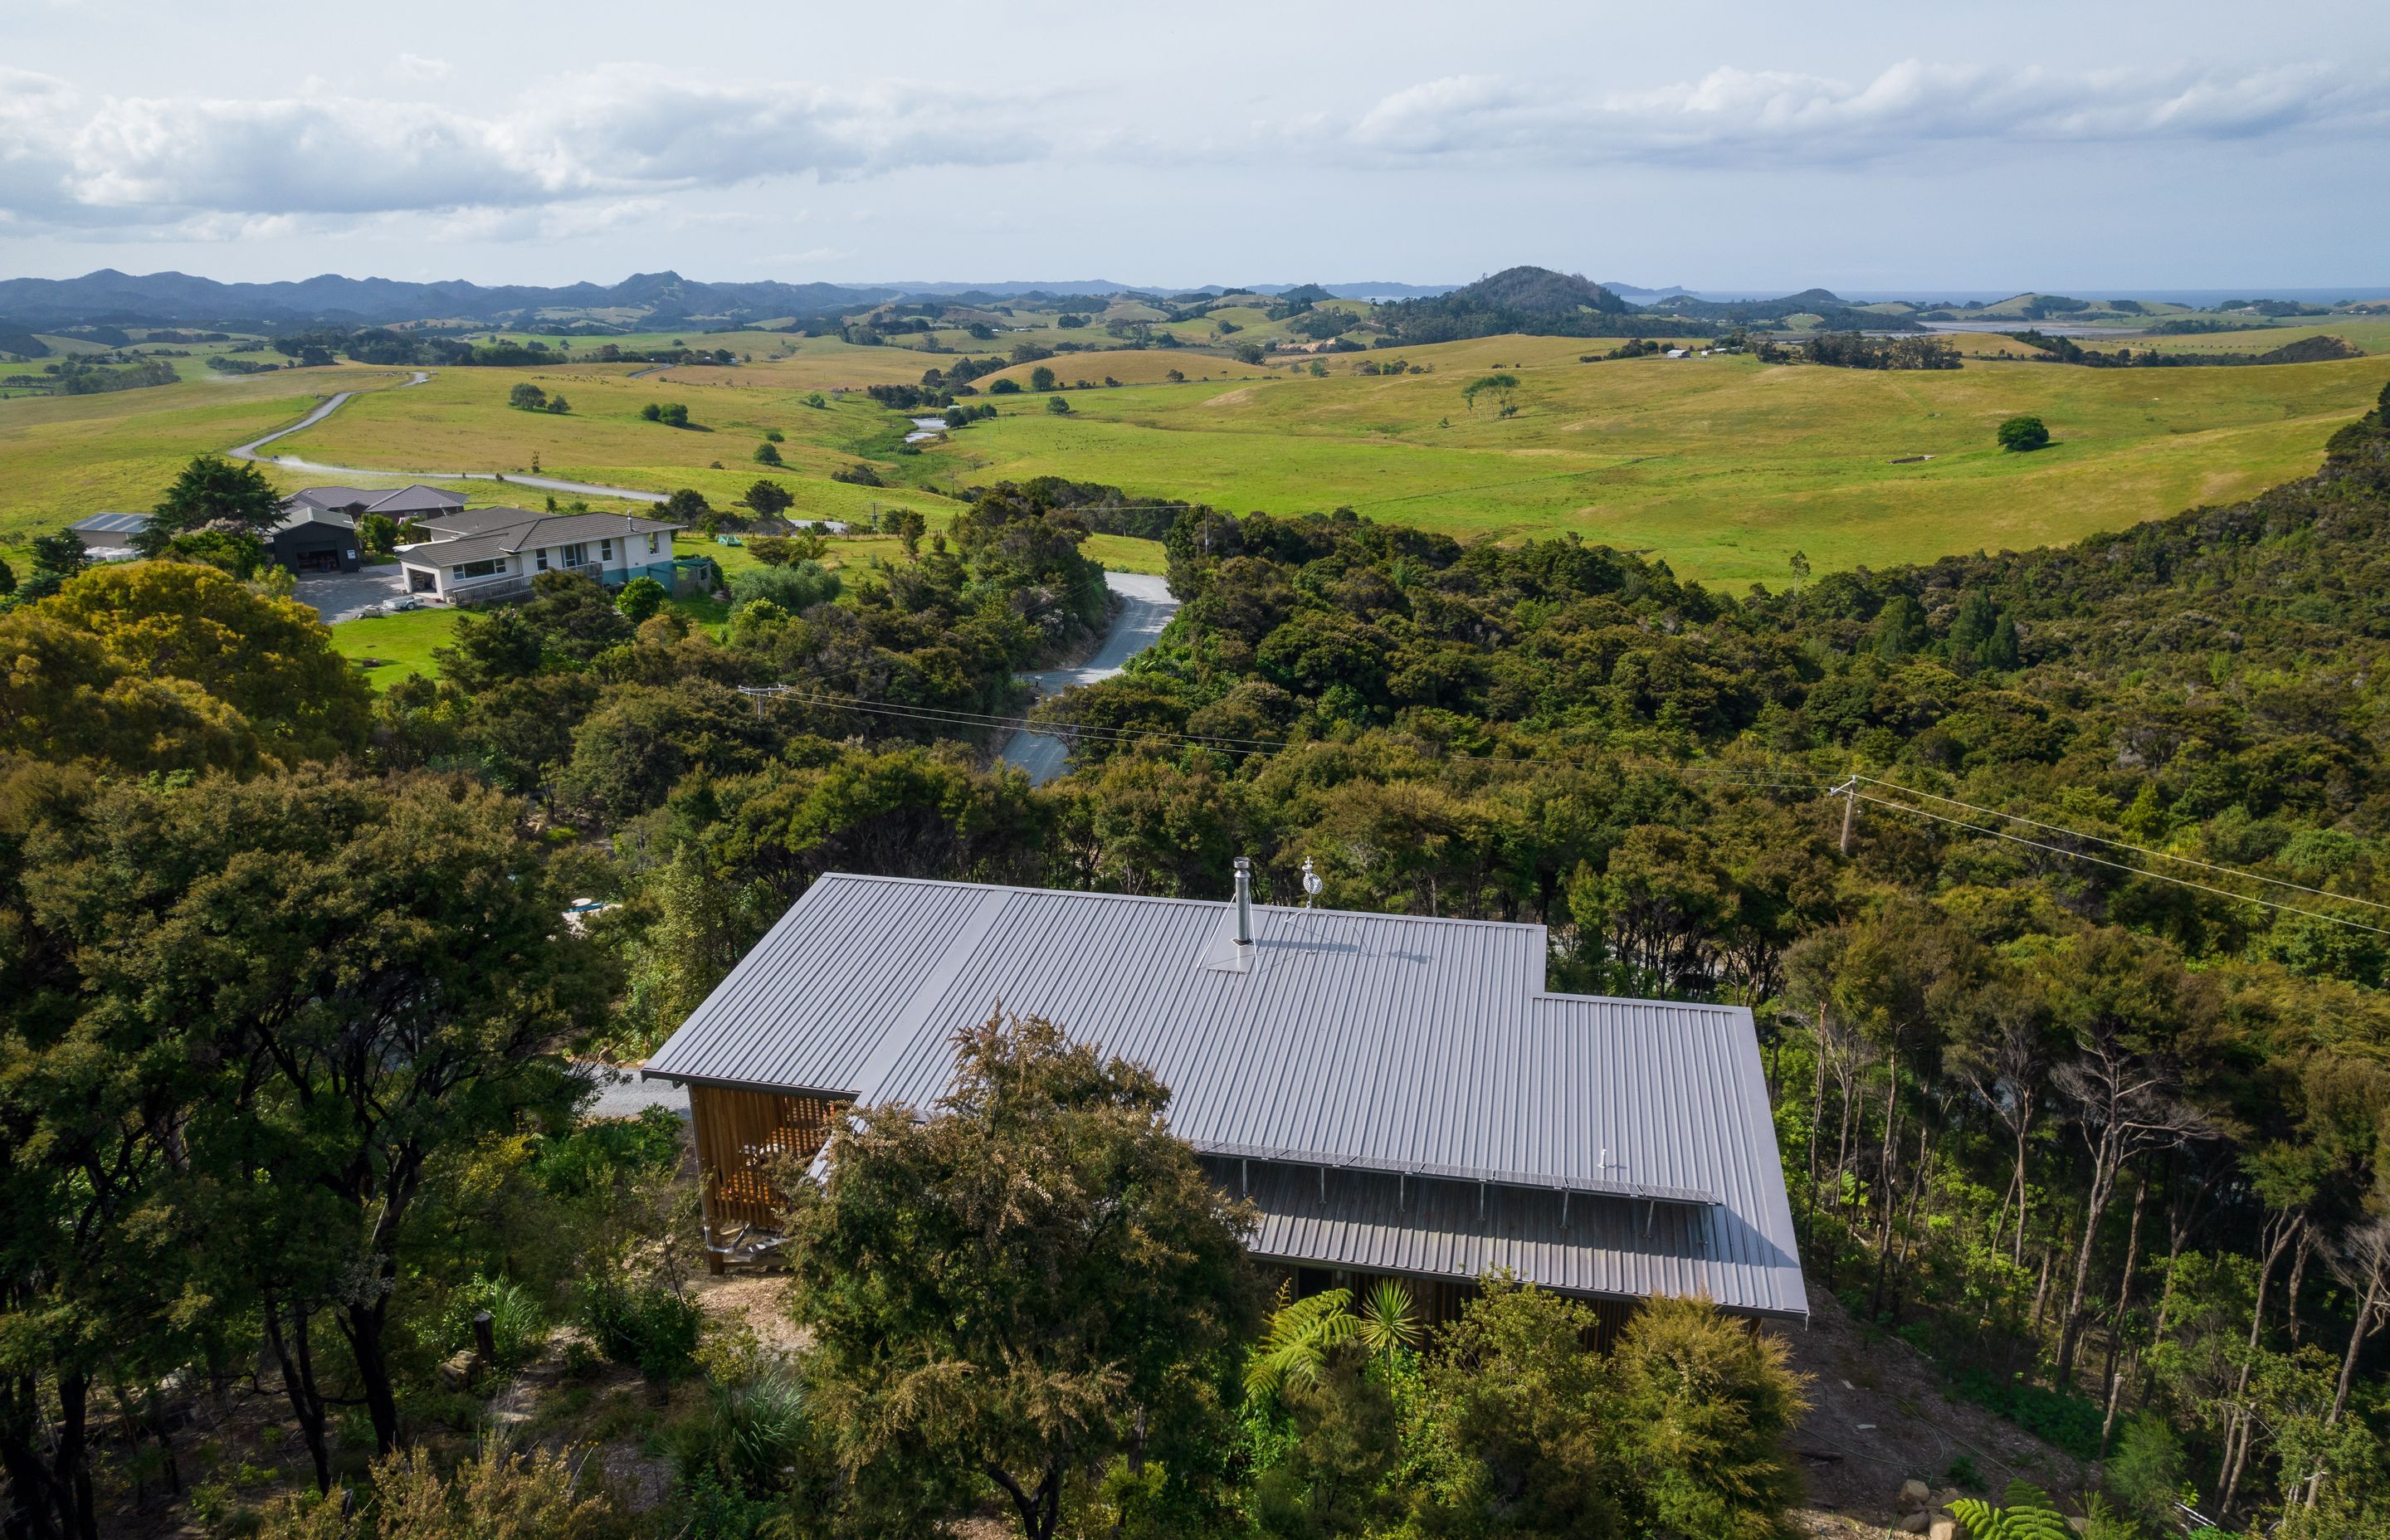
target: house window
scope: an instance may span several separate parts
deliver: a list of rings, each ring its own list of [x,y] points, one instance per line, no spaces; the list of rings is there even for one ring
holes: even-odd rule
[[[546,571],[549,568],[547,549],[541,548],[535,554],[537,571]]]
[[[585,542],[560,547],[561,565],[568,569],[577,568],[589,564]]]
[[[659,550],[659,534],[651,533],[647,535],[647,549],[649,554],[656,554]]]
[[[600,541],[600,559],[607,562],[610,562],[612,558],[612,541],[609,538]]]
[[[506,564],[503,558],[492,558],[451,566],[452,580],[462,580],[502,573],[506,571]]]

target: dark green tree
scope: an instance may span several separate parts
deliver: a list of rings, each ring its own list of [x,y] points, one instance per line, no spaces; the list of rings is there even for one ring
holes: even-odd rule
[[[1998,427],[1995,435],[2001,449],[2016,452],[2029,452],[2047,446],[2051,441],[2050,432],[2040,417],[2027,415],[2020,415],[2007,418]]]
[[[540,671],[546,638],[518,607],[508,606],[459,613],[449,646],[433,651],[444,675],[469,693],[482,693],[502,681],[527,677]]]
[[[1073,411],[1070,403],[1062,396],[1058,394],[1049,397],[1047,402],[1047,409],[1049,414],[1058,415],[1069,415]]]
[[[548,653],[575,664],[585,664],[602,650],[629,639],[633,626],[600,583],[585,573],[550,571],[536,574],[533,581],[533,597],[521,610],[524,622],[541,635]]]
[[[1033,369],[1028,388],[1034,392],[1048,392],[1057,389],[1058,378],[1051,366],[1040,365]]]
[[[212,525],[223,525],[261,537],[271,532],[282,516],[280,495],[255,466],[212,455],[197,456],[180,472],[154,507],[152,528],[171,535]]]
[[[757,463],[777,467],[783,463],[780,452],[772,443],[767,441],[758,443],[753,453],[753,458]]]
[[[762,517],[770,518],[784,514],[793,504],[794,499],[785,487],[767,479],[759,479],[748,488],[742,498],[743,504]]]
[[[549,400],[546,391],[537,384],[528,381],[515,383],[509,393],[508,405],[515,409],[528,411],[543,411],[548,409]]]
[[[816,1344],[806,1361],[816,1406],[835,1434],[856,1508],[876,1524],[925,1529],[965,1508],[984,1481],[1006,1494],[1027,1540],[1047,1540],[1079,1517],[1064,1511],[1067,1493],[1119,1457],[1157,1463],[1184,1482],[1201,1467],[1177,1452],[1208,1442],[1224,1418],[1214,1367],[1253,1317],[1253,1290],[1240,1242],[1250,1219],[1206,1177],[1193,1151],[1163,1123],[1168,1093],[1148,1072],[1071,1040],[1047,1021],[997,1017],[957,1037],[957,1075],[928,1120],[902,1105],[868,1110],[833,1133],[824,1184],[792,1183],[793,1309]]]

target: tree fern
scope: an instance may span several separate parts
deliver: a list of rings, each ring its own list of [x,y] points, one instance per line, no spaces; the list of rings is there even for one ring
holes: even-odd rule
[[[1972,1540],[2075,1540],[2074,1531],[2047,1493],[2024,1481],[2011,1481],[2005,1491],[2006,1508],[1997,1508],[1978,1498],[1960,1498],[1949,1505],[1950,1510],[1964,1525]]]
[[[1253,1352],[1245,1368],[1244,1384],[1249,1396],[1272,1395],[1286,1386],[1316,1383],[1329,1350],[1362,1334],[1362,1323],[1350,1313],[1351,1291],[1338,1289],[1281,1304],[1271,1316],[1267,1333]]]

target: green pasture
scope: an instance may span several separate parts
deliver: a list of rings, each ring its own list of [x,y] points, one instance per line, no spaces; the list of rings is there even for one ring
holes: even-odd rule
[[[740,368],[683,368],[636,379],[636,365],[563,362],[531,369],[447,368],[403,391],[404,372],[351,366],[79,397],[0,401],[0,545],[102,508],[147,508],[183,461],[296,419],[322,394],[350,387],[365,393],[275,451],[375,474],[270,469],[277,484],[446,482],[481,504],[546,507],[545,491],[453,479],[465,469],[546,476],[663,493],[687,485],[727,507],[763,476],[790,491],[793,517],[862,520],[893,507],[915,507],[941,528],[957,506],[941,491],[1044,473],[1104,481],[1141,494],[1284,513],[1351,506],[1370,516],[1473,536],[1506,538],[1563,532],[1665,556],[1680,572],[1714,580],[1780,582],[1796,548],[1818,569],[2058,542],[2247,494],[2312,468],[2331,430],[2365,408],[2390,372],[2384,356],[2314,365],[2124,371],[1990,359],[1953,372],[1884,373],[1762,365],[1748,357],[1598,360],[1614,340],[1510,337],[1329,356],[1253,366],[1189,349],[1066,353],[1047,362],[1064,380],[1122,379],[1122,387],[1068,391],[1066,417],[1037,394],[978,396],[1000,414],[900,455],[905,420],[838,381],[918,380],[923,354],[811,338]],[[2059,442],[2029,456],[1993,448],[1993,428],[2017,412],[2043,416]],[[2390,319],[2350,317],[2315,326],[2390,353]],[[508,393],[525,379],[571,400],[566,415],[512,410]],[[2167,342],[2219,349],[2297,336],[2288,327]],[[686,404],[696,430],[642,420],[649,401]],[[874,487],[829,479],[859,464],[891,484]],[[767,430],[779,432],[777,468],[753,460]],[[1155,558],[1116,549],[1099,558],[1129,571]],[[1415,372],[1365,376],[1399,359]],[[1496,374],[1510,386],[1468,387]]]
[[[1819,568],[1925,558],[1961,550],[2032,547],[2243,495],[2312,468],[2332,428],[2362,411],[2390,373],[2383,359],[2258,368],[2109,371],[1996,361],[1949,372],[1883,373],[1761,365],[1746,357],[1539,365],[1553,340],[1495,339],[1409,353],[1437,372],[1390,379],[1351,375],[1071,392],[1072,415],[1052,417],[1035,401],[951,438],[923,457],[942,482],[1060,474],[1243,510],[1299,511],[1338,507],[1463,535],[1515,536],[1574,531],[1592,540],[1664,554],[1681,573],[1716,580],[1780,582],[1796,548]],[[2015,456],[1992,446],[1996,424],[2017,412],[2044,416],[2060,442],[2039,454]],[[1496,392],[1482,392],[1472,411],[1463,389],[1496,352],[1518,354],[1507,418]]]

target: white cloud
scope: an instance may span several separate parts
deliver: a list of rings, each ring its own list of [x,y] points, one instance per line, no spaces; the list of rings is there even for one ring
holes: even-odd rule
[[[452,67],[448,61],[436,58],[409,53],[401,53],[395,61],[396,72],[409,79],[427,81],[445,80],[452,72]]]
[[[1009,125],[1030,118],[1017,100],[899,81],[838,88],[802,83],[737,88],[610,69],[555,82],[492,111],[469,111],[426,102],[353,100],[321,88],[275,98],[86,97],[65,81],[0,69],[0,208],[57,226],[220,225],[228,216],[330,216],[353,220],[386,212],[535,210],[584,200],[621,200],[785,177],[857,178],[921,165],[1006,162],[1037,153],[1038,141]]]
[[[2390,129],[2390,78],[2319,64],[2238,72],[2116,69],[2085,72],[1935,65],[1909,59],[1857,84],[1808,75],[1720,67],[1696,81],[1638,91],[1594,94],[1496,75],[1455,75],[1387,95],[1357,118],[1325,130],[1336,144],[1365,158],[1397,163],[1471,156],[1513,156],[1566,162],[1638,160],[1701,163],[1873,161],[1921,148],[1969,143],[2052,145],[2112,142],[2256,140],[2322,133],[2379,135]]]

